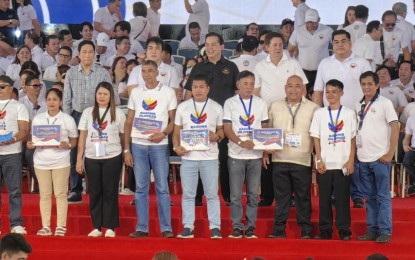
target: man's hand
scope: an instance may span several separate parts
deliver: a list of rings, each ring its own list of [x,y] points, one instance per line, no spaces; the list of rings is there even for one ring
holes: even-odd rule
[[[182,156],[183,156],[188,152],[185,148],[181,146],[176,146],[178,147],[175,147],[174,151],[175,151],[177,155]]]
[[[390,163],[393,157],[393,154],[386,154],[384,155],[380,158],[380,162],[384,164],[386,164]]]
[[[240,144],[241,147],[246,149],[251,150],[254,148],[254,143],[250,140],[245,140],[247,141],[242,141]]]
[[[161,132],[157,133],[155,133],[150,136],[148,140],[151,142],[155,143],[159,143],[165,138],[165,134]]]

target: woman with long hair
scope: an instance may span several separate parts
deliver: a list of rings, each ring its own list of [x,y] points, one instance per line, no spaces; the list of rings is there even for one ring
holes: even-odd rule
[[[6,74],[8,76],[13,80],[16,81],[20,79],[19,74],[21,70],[22,65],[27,61],[31,61],[32,57],[31,55],[31,51],[29,47],[25,45],[22,45],[17,49],[15,58],[14,62],[7,67]]]
[[[337,30],[343,29],[354,22],[355,20],[355,6],[348,6],[347,10],[346,10],[344,19],[344,23],[338,26]]]
[[[78,133],[74,119],[61,111],[62,101],[62,92],[56,89],[49,89],[46,93],[46,98],[47,112],[42,113],[35,116],[32,122],[32,127],[41,126],[59,126],[59,144],[55,146],[35,146],[31,137],[27,143],[27,149],[36,149],[34,153],[34,166],[36,175],[39,183],[40,203],[40,208],[42,223],[42,227],[36,234],[40,236],[52,236],[51,222],[52,194],[54,194],[56,199],[57,221],[57,226],[55,230],[55,236],[64,236],[66,232],[67,211],[68,207],[67,197],[70,168],[70,150],[77,145]]]
[[[78,128],[80,132],[76,167],[76,171],[80,174],[85,172],[88,180],[89,202],[92,223],[94,229],[87,235],[90,237],[98,237],[102,236],[102,228],[106,228],[105,237],[115,237],[115,230],[119,225],[118,189],[120,174],[122,167],[122,145],[124,142],[124,125],[126,117],[123,111],[115,106],[114,95],[114,90],[111,83],[107,82],[100,82],[96,88],[95,95],[95,102],[94,106],[88,108],[83,111]]]

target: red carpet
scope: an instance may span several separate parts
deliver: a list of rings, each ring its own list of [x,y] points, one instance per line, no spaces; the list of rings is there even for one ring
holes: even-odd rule
[[[68,235],[62,238],[35,236],[36,232],[41,226],[40,214],[38,204],[38,195],[24,194],[23,213],[26,228],[28,232],[27,238],[35,249],[28,259],[150,259],[157,251],[168,250],[176,253],[181,260],[196,259],[249,259],[254,256],[261,256],[267,259],[303,259],[310,257],[317,259],[363,259],[367,256],[376,252],[387,255],[391,259],[415,259],[415,198],[393,199],[393,235],[391,243],[384,245],[379,245],[373,242],[356,242],[356,236],[365,232],[365,209],[352,209],[352,221],[353,241],[345,242],[337,240],[337,233],[331,241],[299,240],[300,230],[295,221],[295,209],[291,210],[287,231],[288,240],[274,240],[264,238],[272,231],[274,207],[259,208],[256,232],[260,239],[243,239],[236,240],[226,238],[231,231],[230,208],[222,205],[221,210],[223,239],[218,241],[209,240],[209,233],[206,206],[196,208],[196,218],[195,239],[186,240],[172,239],[164,239],[160,237],[155,196],[151,196],[150,201],[150,239],[128,239],[128,234],[134,231],[136,220],[135,207],[128,205],[133,196],[120,196],[120,207],[121,227],[116,230],[117,238],[91,238],[85,237],[92,229],[88,206],[88,198],[84,195],[84,203],[77,205],[70,205],[68,216]],[[181,196],[173,196],[172,217],[173,230],[175,234],[181,231]],[[2,234],[9,232],[7,193],[2,193],[2,200],[4,204],[2,208]],[[313,197],[313,213],[312,218],[317,235],[318,205],[317,197]],[[56,215],[54,212],[52,227],[55,227]]]

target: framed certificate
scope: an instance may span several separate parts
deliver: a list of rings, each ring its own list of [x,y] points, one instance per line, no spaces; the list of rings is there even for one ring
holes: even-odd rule
[[[162,122],[162,121],[140,118],[135,118],[134,120],[132,129],[131,133],[131,137],[134,137],[144,139],[148,139],[151,134],[161,132]]]
[[[36,126],[32,126],[32,141],[34,146],[59,146],[59,145],[61,141],[61,126],[59,125],[34,125]]]
[[[210,141],[209,140],[209,130],[207,129],[184,130],[183,131],[183,128],[180,133],[180,146],[184,147],[187,151],[199,151],[208,150]]]
[[[253,136],[254,150],[278,150],[283,149],[283,130],[281,129],[275,129],[270,128],[266,129],[254,129],[252,134]]]
[[[6,133],[8,131],[0,131],[0,142],[6,142],[12,139],[13,137],[13,131]]]

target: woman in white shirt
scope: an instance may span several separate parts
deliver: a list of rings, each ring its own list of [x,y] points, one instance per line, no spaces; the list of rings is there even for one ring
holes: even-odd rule
[[[122,165],[122,145],[124,142],[124,125],[126,116],[123,111],[115,106],[114,95],[114,90],[110,82],[102,82],[98,84],[95,93],[95,105],[84,110],[78,126],[80,133],[76,166],[76,170],[80,175],[85,171],[88,181],[89,201],[92,223],[94,229],[87,235],[90,237],[98,237],[102,236],[102,228],[106,228],[105,237],[115,237],[115,228],[119,227],[118,187]]]
[[[41,32],[41,27],[38,21],[36,12],[34,8],[31,3],[33,1],[29,0],[16,0],[16,3],[20,6],[17,8],[17,12],[20,24],[19,28],[21,32],[21,36],[19,38],[19,42],[23,42],[25,35],[28,31],[34,31],[39,37]]]
[[[149,35],[151,26],[147,18],[147,6],[142,2],[137,2],[133,4],[133,12],[134,18],[129,21],[131,28],[130,36],[135,40],[142,42],[146,42]]]
[[[25,45],[23,45],[18,48],[16,52],[16,56],[14,62],[7,67],[6,74],[8,76],[14,81],[18,81],[20,79],[19,72],[20,74],[22,64],[26,62],[27,61],[31,61],[32,59],[31,52],[29,47]]]
[[[52,199],[52,194],[54,194],[56,199],[57,217],[57,226],[55,230],[55,236],[64,236],[66,232],[67,211],[68,207],[67,198],[70,169],[70,150],[77,145],[78,133],[74,119],[61,111],[62,101],[62,92],[56,89],[49,89],[46,94],[46,102],[48,111],[35,116],[32,122],[32,129],[37,126],[49,127],[56,126],[60,128],[60,136],[47,142],[52,145],[55,141],[59,145],[49,146],[35,146],[33,142],[33,131],[31,139],[27,143],[27,149],[36,149],[34,155],[34,167],[39,184],[40,200],[40,209],[43,227],[36,234],[40,236],[52,236],[50,221],[51,217]]]

